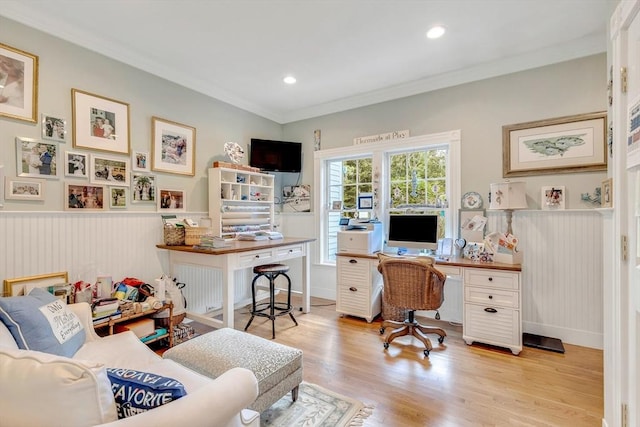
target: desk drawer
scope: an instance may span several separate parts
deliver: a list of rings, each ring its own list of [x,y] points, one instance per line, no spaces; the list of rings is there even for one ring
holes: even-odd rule
[[[299,257],[304,255],[305,251],[304,249],[304,245],[300,244],[301,245],[295,245],[283,247],[275,248],[275,257],[278,259],[275,261],[279,261],[287,259]]]
[[[501,307],[519,309],[519,293],[516,291],[512,291],[471,286],[465,286],[465,302],[475,303]]]
[[[457,266],[449,266],[438,264],[437,263],[434,267],[443,273],[450,277],[454,279],[459,278],[462,276],[462,268]]]
[[[465,270],[464,281],[466,285],[476,285],[486,287],[514,290],[519,290],[519,274],[497,270],[488,270],[469,268]]]
[[[505,346],[520,345],[521,339],[521,334],[519,316],[519,311],[512,309],[493,307],[487,305],[465,304],[464,309],[463,335],[465,339],[469,338],[486,343]]]
[[[254,251],[246,253],[239,255],[238,260],[239,266],[244,268],[254,266],[266,264],[273,262],[273,250],[269,249],[270,250],[264,250]]]

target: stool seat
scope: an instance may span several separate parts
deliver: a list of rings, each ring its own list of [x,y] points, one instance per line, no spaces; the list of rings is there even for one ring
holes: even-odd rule
[[[299,325],[292,313],[293,309],[291,302],[291,278],[285,273],[289,271],[289,266],[282,264],[266,264],[253,267],[253,271],[256,275],[252,282],[252,302],[251,317],[244,329],[246,332],[256,315],[269,318],[272,323],[272,338],[275,339],[275,319],[276,317],[288,314],[291,318],[296,326]],[[260,277],[266,277],[269,281],[269,302],[256,303],[256,283]],[[287,302],[275,302],[275,280],[280,276],[284,277],[288,281],[287,290]]]

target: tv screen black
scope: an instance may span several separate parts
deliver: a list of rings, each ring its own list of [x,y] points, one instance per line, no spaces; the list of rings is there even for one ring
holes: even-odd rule
[[[302,144],[297,142],[291,142],[271,140],[257,139],[252,138],[251,141],[249,165],[253,167],[256,167],[266,171],[291,172],[300,172],[302,163]]]
[[[437,249],[438,233],[438,215],[390,215],[388,225],[388,234],[387,245],[393,247],[429,249]]]

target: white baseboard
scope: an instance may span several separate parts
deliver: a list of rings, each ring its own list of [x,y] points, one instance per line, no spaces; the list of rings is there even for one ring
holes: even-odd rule
[[[564,343],[592,348],[603,350],[603,334],[586,331],[541,324],[532,322],[523,321],[523,332],[559,339]]]

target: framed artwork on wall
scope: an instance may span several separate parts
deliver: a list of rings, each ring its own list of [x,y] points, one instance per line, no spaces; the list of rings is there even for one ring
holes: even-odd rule
[[[604,208],[613,208],[613,179],[609,178],[602,182],[601,195],[601,206]]]
[[[63,285],[68,284],[68,276],[67,272],[61,272],[57,273],[44,274],[40,275],[8,279],[5,279],[3,283],[3,292],[4,296],[17,296],[25,294],[25,290],[28,292],[35,287],[48,287],[56,285]]]
[[[132,157],[132,170],[140,172],[150,172],[150,162],[149,153],[141,151],[133,150]]]
[[[194,176],[195,174],[195,163],[196,129],[190,126],[152,116],[151,170],[156,171]]]
[[[110,187],[109,190],[109,205],[110,209],[123,209],[127,207],[127,189],[122,187]]]
[[[58,179],[60,160],[59,155],[58,144],[54,142],[41,142],[30,138],[16,137],[16,175],[22,177],[28,177],[52,179]]]
[[[100,211],[105,209],[104,203],[105,187],[100,185],[76,185],[78,184],[65,183],[65,201],[64,205],[66,210]]]
[[[130,166],[130,162],[128,158],[125,159],[94,154],[92,154],[90,161],[90,182],[98,184],[104,184],[114,186],[129,186]]]
[[[155,175],[151,175],[139,173],[132,173],[132,182],[131,186],[132,194],[131,199],[132,203],[155,203],[156,199],[156,179]]]
[[[159,195],[157,202],[157,207],[159,211],[164,212],[182,212],[186,211],[186,198],[185,191],[181,190],[169,189],[161,189],[158,191]]]
[[[26,52],[1,43],[0,44],[0,84],[4,87],[0,96],[0,115],[33,123],[37,123],[37,101],[38,79],[38,56]]]
[[[43,113],[41,118],[42,138],[59,142],[66,143],[66,136],[67,132],[66,127],[66,120],[63,118],[55,117],[48,114]]]
[[[65,154],[65,177],[85,178],[84,179],[88,178],[89,154],[85,153],[78,152],[66,151]]]
[[[74,147],[110,152],[124,154],[129,154],[130,143],[129,139],[130,131],[129,104],[72,88],[73,142]]]
[[[566,194],[564,186],[545,186],[541,188],[541,208],[544,210],[560,210],[565,209],[565,204]]]
[[[5,177],[5,195],[6,199],[21,200],[44,200],[45,180],[39,179],[26,179],[14,178]]]
[[[503,177],[566,173],[607,170],[607,145],[606,141],[607,125],[607,116],[605,112],[598,112],[503,126]]]

